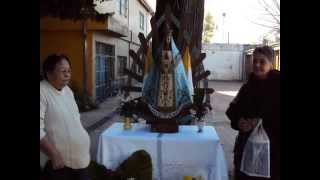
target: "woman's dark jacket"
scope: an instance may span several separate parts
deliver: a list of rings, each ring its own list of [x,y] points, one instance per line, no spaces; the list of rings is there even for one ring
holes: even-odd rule
[[[260,80],[255,77],[253,73],[250,75],[249,79],[240,89],[238,94],[235,98],[230,104],[229,108],[227,109],[226,114],[231,121],[231,127],[236,130],[239,130],[238,126],[238,122],[240,118],[263,118],[263,126],[268,136],[270,141],[271,159],[271,176],[279,174],[280,160],[280,91],[280,71],[273,70],[268,73],[268,77],[264,80]],[[240,169],[241,159],[244,146],[251,132],[245,133],[239,132],[238,136],[236,140],[234,151],[234,159],[235,169],[238,170]]]

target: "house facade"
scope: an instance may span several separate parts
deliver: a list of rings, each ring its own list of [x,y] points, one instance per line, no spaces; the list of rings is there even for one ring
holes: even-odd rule
[[[145,0],[112,0],[113,12],[107,18],[106,22],[100,22],[90,19],[83,21],[62,20],[57,18],[47,17],[40,18],[40,60],[41,64],[46,57],[53,53],[61,53],[65,54],[70,58],[72,66],[72,77],[71,86],[76,89],[81,93],[86,92],[88,96],[100,103],[113,94],[115,90],[125,83],[126,75],[124,75],[123,70],[126,66],[128,68],[132,60],[130,60],[129,51],[131,49],[135,51],[139,48],[140,44],[138,37],[140,32],[147,36],[151,29],[149,22],[154,12]]]

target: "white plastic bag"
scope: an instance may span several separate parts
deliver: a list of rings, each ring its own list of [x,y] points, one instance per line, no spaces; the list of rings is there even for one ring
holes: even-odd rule
[[[240,170],[241,171],[249,176],[261,177],[270,178],[270,142],[268,137],[262,125],[262,121],[260,118],[257,125],[250,135],[245,145],[242,157],[241,165]]]

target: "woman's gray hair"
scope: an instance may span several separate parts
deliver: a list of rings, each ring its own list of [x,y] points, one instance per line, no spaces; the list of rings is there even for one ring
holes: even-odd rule
[[[267,57],[267,58],[272,64],[274,57],[274,51],[272,47],[268,46],[263,46],[259,47],[256,47],[254,50],[253,54],[262,54]]]

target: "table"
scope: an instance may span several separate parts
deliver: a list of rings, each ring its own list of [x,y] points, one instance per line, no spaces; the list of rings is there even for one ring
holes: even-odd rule
[[[149,129],[149,125],[136,123],[131,130],[123,130],[123,123],[114,123],[113,125],[102,133],[99,138],[97,157],[97,162],[106,166],[107,168],[115,170],[119,165],[133,153],[138,150],[143,149],[149,153],[152,159],[153,171],[153,178],[159,180],[182,180],[184,176],[193,176],[193,177],[201,175],[205,180],[228,180],[228,177],[226,163],[220,140],[213,126],[205,126],[202,133],[197,133],[197,126],[179,126],[179,133],[168,134],[164,133],[152,133]]]

